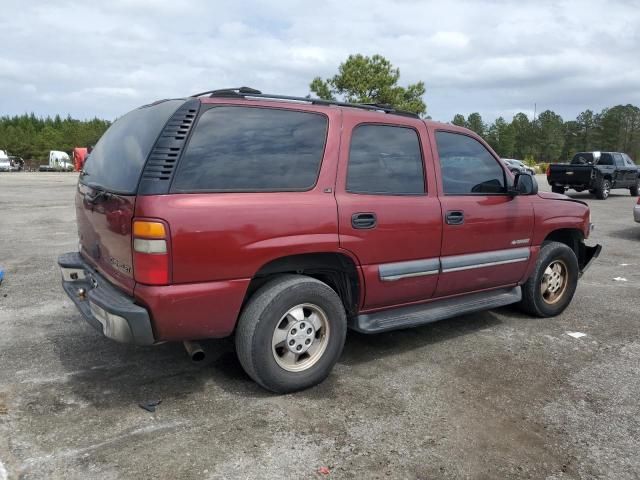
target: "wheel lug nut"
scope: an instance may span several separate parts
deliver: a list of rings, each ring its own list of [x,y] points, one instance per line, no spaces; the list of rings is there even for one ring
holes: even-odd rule
[[[309,340],[308,338],[305,342],[306,345],[309,345],[311,342],[310,338]]]
[[[305,328],[305,324],[303,323],[300,324],[300,329],[304,329]]]
[[[307,334],[311,334],[312,333],[312,329],[310,328],[307,329]]]
[[[296,343],[295,342],[294,340],[290,340],[289,343],[290,346],[292,346]]]
[[[298,332],[297,331],[294,327],[291,331],[291,334],[294,335]]]
[[[299,351],[302,349],[302,345],[299,345],[295,348]]]

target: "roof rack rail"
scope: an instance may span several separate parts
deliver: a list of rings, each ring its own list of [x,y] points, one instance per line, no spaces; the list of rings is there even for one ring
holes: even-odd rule
[[[207,91],[191,95],[191,97],[198,97],[206,95],[215,96],[228,96],[232,97],[237,96],[242,96],[250,94],[261,94],[262,92],[256,89],[248,87],[239,87],[235,88],[231,88],[212,90]]]
[[[248,87],[240,87],[238,88],[232,88],[212,90],[193,95],[191,97],[199,97],[205,95],[209,95],[209,97],[258,98],[302,102],[318,105],[331,105],[345,107],[357,108],[371,111],[375,111],[415,118],[420,118],[418,114],[394,108],[390,104],[368,103],[352,103],[321,99],[317,98],[292,96],[273,94],[265,94],[258,90]]]

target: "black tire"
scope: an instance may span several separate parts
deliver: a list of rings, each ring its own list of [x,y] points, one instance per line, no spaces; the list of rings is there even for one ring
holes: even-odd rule
[[[590,189],[589,192],[590,194],[595,195],[596,193],[596,189]]]
[[[577,258],[573,250],[563,243],[555,242],[546,242],[541,248],[534,271],[522,288],[523,297],[520,306],[523,311],[533,316],[542,317],[552,317],[558,315],[564,311],[570,303],[576,290],[579,273],[579,267]],[[559,262],[566,267],[566,284],[556,300],[550,303],[546,300],[541,290],[545,272],[550,265]]]
[[[347,324],[345,311],[340,298],[334,290],[324,283],[311,277],[299,275],[283,275],[268,282],[255,292],[244,308],[239,319],[235,336],[236,351],[240,362],[247,374],[255,381],[264,388],[277,393],[285,393],[301,390],[321,383],[330,373],[341,354],[346,338]],[[272,346],[275,331],[289,310],[301,304],[309,304],[318,307],[324,313],[328,323],[326,345],[315,362],[302,371],[289,371],[282,367],[276,359],[276,348]]]
[[[640,191],[640,179],[639,177],[636,181],[636,184],[630,188],[630,192],[631,196],[636,197],[639,195]]]
[[[565,189],[564,187],[552,186],[552,192],[554,193],[563,194],[565,193]]]
[[[606,200],[609,196],[611,188],[611,184],[610,180],[606,179],[603,179],[600,185],[596,190],[596,197],[601,200]]]

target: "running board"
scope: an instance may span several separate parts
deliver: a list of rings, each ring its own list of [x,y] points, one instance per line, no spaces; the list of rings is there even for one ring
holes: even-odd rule
[[[511,288],[495,290],[465,295],[442,300],[438,300],[424,304],[403,307],[367,314],[363,314],[350,318],[349,327],[361,333],[375,333],[392,330],[410,328],[461,315],[501,307],[518,302],[523,298],[520,286]]]

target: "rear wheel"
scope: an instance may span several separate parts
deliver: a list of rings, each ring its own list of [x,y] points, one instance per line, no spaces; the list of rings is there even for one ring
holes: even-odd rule
[[[610,180],[606,179],[603,179],[600,185],[596,190],[596,196],[598,199],[605,200],[607,199],[610,193],[611,185]]]
[[[630,192],[632,196],[636,197],[639,195],[640,189],[640,179],[639,177],[636,181],[635,185],[630,188]]]
[[[565,310],[573,298],[577,285],[579,270],[578,261],[573,250],[563,243],[555,242],[544,243],[541,250],[533,273],[522,289],[523,296],[520,306],[528,314],[540,317],[550,317],[558,315]]]
[[[345,312],[341,300],[334,290],[324,283],[309,277],[298,275],[284,275],[269,282],[259,289],[248,302],[239,319],[235,340],[238,357],[247,374],[264,388],[279,393],[290,392],[310,387],[321,382],[327,377],[340,356],[345,342],[347,325]]]
[[[552,191],[553,193],[564,194],[565,192],[565,191],[564,187],[554,186],[552,186]]]

